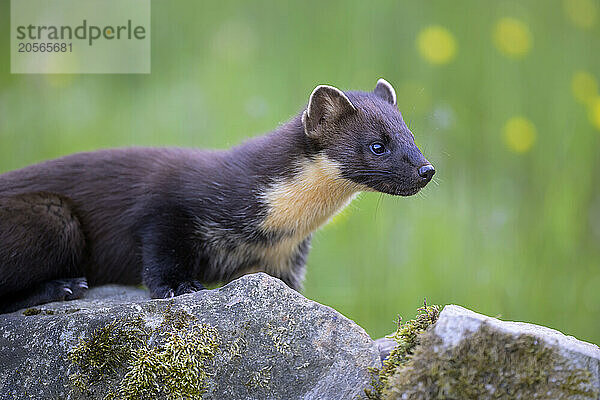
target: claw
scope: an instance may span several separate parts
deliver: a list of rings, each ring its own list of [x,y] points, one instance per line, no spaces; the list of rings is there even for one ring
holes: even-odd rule
[[[74,294],[73,293],[73,292],[70,288],[66,287],[65,287],[62,289],[70,295]]]

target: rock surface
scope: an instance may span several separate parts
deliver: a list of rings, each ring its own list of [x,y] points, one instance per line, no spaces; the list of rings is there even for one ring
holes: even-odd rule
[[[485,325],[490,329],[514,335],[530,335],[540,339],[546,344],[555,348],[577,368],[583,368],[589,370],[593,377],[593,381],[600,389],[600,349],[597,345],[579,340],[571,336],[567,336],[556,330],[542,326],[523,322],[504,321],[477,313],[457,305],[447,305],[443,310],[434,328],[434,333],[442,339],[444,346],[454,346],[480,329]]]
[[[397,346],[397,342],[393,339],[386,337],[375,339],[375,343],[379,351],[380,357],[382,362],[388,358],[392,350]]]
[[[444,308],[435,324],[423,336],[410,361],[392,376],[384,393],[386,399],[414,399],[445,398],[481,399],[600,399],[600,347],[581,341],[546,327],[526,323],[503,321],[482,315],[456,305],[449,305]]]
[[[245,276],[219,289],[204,291],[165,300],[148,300],[145,290],[113,286],[91,289],[85,299],[44,305],[0,317],[0,399],[175,398],[179,397],[213,399],[314,399],[355,398],[370,381],[368,368],[381,366],[377,347],[363,329],[334,310],[305,298],[275,278],[260,273]],[[190,371],[198,371],[193,375],[184,375]]]

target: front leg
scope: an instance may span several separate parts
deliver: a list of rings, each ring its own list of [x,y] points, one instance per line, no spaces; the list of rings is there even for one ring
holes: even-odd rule
[[[142,272],[143,282],[148,288],[153,298],[167,298],[204,289],[203,285],[193,278],[196,253],[193,245],[192,232],[192,221],[185,214],[175,209],[163,210],[156,213],[144,226],[140,234],[143,268]]]
[[[289,260],[285,268],[279,268],[278,273],[274,275],[279,278],[291,288],[299,292],[302,291],[305,274],[307,257],[310,247],[310,238],[306,238],[299,246]]]

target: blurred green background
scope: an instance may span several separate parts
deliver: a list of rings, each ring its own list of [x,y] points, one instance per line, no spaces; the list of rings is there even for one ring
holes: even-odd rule
[[[316,85],[325,83],[352,90],[372,90],[378,78],[383,76],[397,88],[399,106],[426,157],[437,167],[436,181],[412,199],[364,194],[314,238],[304,292],[307,297],[332,306],[364,327],[374,338],[391,332],[397,315],[410,318],[426,296],[428,303],[457,303],[489,315],[547,325],[589,341],[600,343],[600,101],[597,82],[600,78],[600,2],[596,0],[546,1],[360,1],[244,2],[152,1],[152,73],[148,75],[11,75],[9,63],[9,0],[0,0],[0,173],[77,151],[132,145],[227,147],[272,129],[299,111]]]

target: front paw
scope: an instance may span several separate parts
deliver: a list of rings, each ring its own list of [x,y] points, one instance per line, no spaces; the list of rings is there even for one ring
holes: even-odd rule
[[[184,294],[191,293],[201,290],[206,288],[198,281],[193,280],[191,281],[181,282],[177,284],[171,285],[163,285],[151,290],[152,298],[170,298]]]
[[[200,282],[194,280],[187,282],[183,282],[178,285],[175,291],[176,296],[189,293],[192,293],[205,289],[205,288]]]
[[[88,289],[87,279],[82,277],[80,278],[62,279],[50,281],[45,284],[45,290],[51,301],[73,300],[82,298],[85,293]]]

